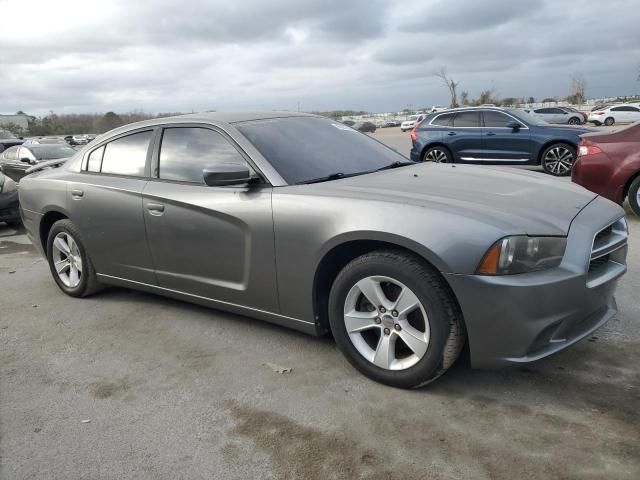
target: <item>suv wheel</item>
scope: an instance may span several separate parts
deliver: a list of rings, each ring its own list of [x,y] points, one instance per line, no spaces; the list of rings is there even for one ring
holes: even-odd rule
[[[418,258],[392,250],[381,250],[366,254],[352,261],[340,272],[331,289],[329,301],[329,316],[331,328],[338,347],[352,365],[366,376],[384,384],[404,388],[418,387],[434,381],[452,365],[460,353],[466,337],[460,311],[452,295],[436,271]]]
[[[58,220],[52,227],[49,233],[47,243],[47,259],[54,279],[61,290],[72,297],[84,297],[92,294],[101,289],[92,264],[88,256],[79,232],[70,220]]]
[[[452,158],[451,154],[447,148],[439,146],[435,146],[427,149],[422,157],[422,162],[447,163],[452,163]]]
[[[562,143],[558,143],[550,146],[546,149],[544,151],[541,158],[541,163],[543,168],[546,173],[556,176],[566,176],[570,174],[574,162],[576,158],[576,149],[570,145]]]

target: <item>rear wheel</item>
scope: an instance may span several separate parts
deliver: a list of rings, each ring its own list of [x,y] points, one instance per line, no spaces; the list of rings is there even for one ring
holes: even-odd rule
[[[451,154],[447,148],[440,146],[435,146],[427,149],[424,153],[422,157],[422,162],[447,163],[452,163],[452,158]]]
[[[102,288],[98,281],[93,266],[84,246],[79,232],[70,220],[65,219],[55,222],[48,235],[47,246],[47,259],[54,279],[61,290],[72,297],[84,297],[92,294]]]
[[[613,117],[609,117],[604,120],[604,124],[607,126],[611,126],[614,125],[615,121]]]
[[[550,146],[543,152],[541,160],[542,167],[546,173],[556,176],[564,176],[569,175],[576,157],[576,151],[574,147],[570,145],[562,143],[558,143]]]
[[[332,287],[329,300],[329,315],[332,332],[339,348],[353,366],[365,375],[379,382],[396,387],[409,388],[419,387],[435,380],[451,366],[459,355],[466,337],[460,312],[450,292],[436,271],[416,257],[392,250],[382,250],[366,254],[352,261],[340,272]]]
[[[634,180],[630,186],[628,193],[628,199],[632,210],[636,215],[640,216],[640,176]]]

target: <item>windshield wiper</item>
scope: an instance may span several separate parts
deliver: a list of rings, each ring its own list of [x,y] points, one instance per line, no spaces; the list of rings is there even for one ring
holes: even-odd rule
[[[372,171],[374,172],[381,171],[385,170],[392,169],[404,166],[412,165],[416,164],[416,162],[410,161],[396,161],[392,163],[383,167],[382,167]]]
[[[307,180],[296,182],[296,185],[307,184],[317,183],[329,181],[353,176],[360,175],[367,172],[361,172],[355,173],[345,174],[341,172],[336,172],[323,177]]]

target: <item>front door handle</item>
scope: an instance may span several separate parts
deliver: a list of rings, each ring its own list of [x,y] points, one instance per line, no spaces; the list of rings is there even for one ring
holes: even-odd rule
[[[146,206],[147,210],[153,215],[159,216],[160,215],[164,212],[165,206],[161,204],[153,203],[148,203]]]
[[[72,189],[71,192],[72,197],[75,199],[79,199],[84,196],[84,191],[79,189]]]
[[[457,135],[456,132],[450,132],[446,135],[451,136],[453,136]]]
[[[490,136],[494,136],[497,135],[493,132],[489,132],[485,135]]]

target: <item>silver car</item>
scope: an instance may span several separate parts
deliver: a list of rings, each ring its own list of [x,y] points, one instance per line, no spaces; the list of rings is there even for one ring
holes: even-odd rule
[[[89,296],[109,284],[147,291],[261,319],[318,336],[331,332],[339,348],[356,368],[373,379],[397,387],[419,387],[441,376],[452,364],[467,343],[473,367],[493,368],[533,361],[563,349],[592,333],[616,314],[614,294],[618,278],[626,271],[627,228],[621,207],[582,188],[532,173],[453,164],[413,163],[368,136],[339,123],[313,115],[274,113],[198,114],[146,121],[122,127],[103,135],[60,168],[35,171],[20,181],[20,203],[27,234],[48,260],[53,278],[62,291],[74,297]]]
[[[580,125],[585,122],[582,114],[576,111],[561,107],[549,107],[547,108],[541,108],[533,110],[532,113],[548,123],[555,124],[559,124]]]

